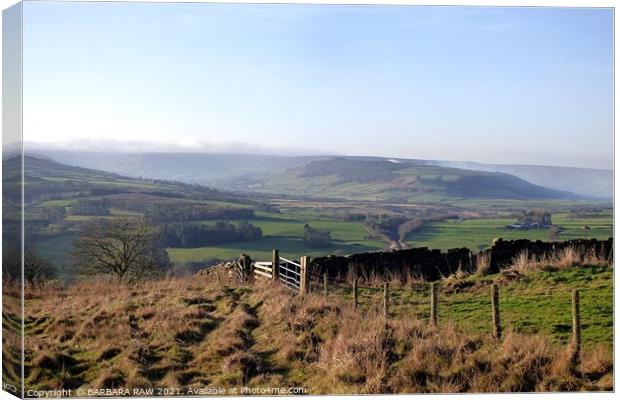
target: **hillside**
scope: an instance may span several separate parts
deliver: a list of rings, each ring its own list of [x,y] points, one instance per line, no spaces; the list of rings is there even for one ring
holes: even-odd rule
[[[294,196],[301,196],[370,201],[428,201],[446,201],[458,199],[507,199],[526,200],[559,199],[580,199],[573,193],[554,190],[531,184],[510,174],[477,171],[429,165],[421,163],[399,162],[382,159],[370,159],[335,157],[321,160],[314,160],[303,166],[272,174],[265,178],[243,182],[253,190],[272,194],[283,193]]]
[[[170,198],[185,198],[218,200],[235,202],[240,200],[239,196],[203,186],[187,184],[182,182],[153,179],[141,179],[128,177],[105,171],[66,165],[48,158],[32,156],[26,156],[24,160],[25,170],[26,192],[25,190],[26,201],[36,201],[38,196],[51,196],[57,192],[89,192],[90,194],[139,193]],[[12,158],[3,162],[4,175],[8,178],[13,171],[17,171],[19,159]]]
[[[26,225],[27,245],[57,266],[61,280],[72,281],[75,277],[70,258],[74,240],[78,237],[85,223],[93,219],[144,216],[155,226],[162,228],[167,224],[184,225],[175,227],[188,232],[193,225],[213,229],[219,223],[222,230],[249,224],[263,232],[254,236],[233,235],[213,237],[195,233],[192,240],[171,239],[165,246],[171,260],[182,268],[191,268],[235,257],[246,252],[259,259],[270,259],[272,249],[277,248],[287,257],[339,255],[381,250],[393,245],[393,241],[374,228],[381,214],[382,224],[397,229],[400,224],[418,220],[416,231],[406,235],[412,246],[423,244],[432,248],[447,245],[458,247],[469,243],[454,230],[435,234],[434,226],[424,221],[460,214],[463,218],[484,218],[479,212],[444,203],[422,204],[417,201],[443,201],[465,196],[545,196],[550,192],[508,176],[417,164],[401,164],[374,158],[331,158],[288,170],[276,180],[267,179],[265,188],[236,180],[237,191],[226,191],[175,181],[131,178],[114,173],[65,165],[44,157],[26,156]],[[485,231],[476,236],[475,247],[488,245],[494,237],[547,238],[547,230],[507,232],[503,227],[512,221],[511,209],[494,211],[485,204],[501,204],[501,200],[489,199],[482,202],[473,200],[473,208],[483,206],[491,212]],[[19,232],[18,208],[12,207],[19,198],[19,158],[4,160],[4,233],[7,238]],[[593,206],[588,215],[576,213],[563,226],[565,236],[608,238],[611,234],[611,217]],[[305,241],[305,224],[330,232],[331,241],[318,248]],[[554,208],[553,215],[580,205],[571,201],[531,200],[537,207],[548,201]],[[299,195],[334,197],[335,201],[281,198],[287,192]],[[395,199],[408,201],[400,205],[386,203]],[[517,211],[528,205],[516,204],[508,206]],[[502,212],[505,218],[497,221],[496,212]],[[261,199],[254,191],[264,191]],[[586,224],[592,229],[582,230]]]
[[[501,172],[514,175],[531,183],[542,186],[554,189],[574,192],[586,196],[597,197],[607,199],[613,198],[613,170],[578,168],[550,166],[515,165],[488,164],[469,162],[436,161],[430,163],[442,166],[492,172]]]
[[[268,173],[302,165],[315,158],[309,157],[298,157],[240,154],[181,153],[121,153],[54,151],[37,150],[35,154],[39,154],[50,157],[64,164],[114,172],[123,175],[133,177],[145,177],[178,181],[208,185],[218,185],[225,186],[227,180],[250,176],[258,177]]]
[[[26,386],[33,389],[55,388],[78,389],[168,387],[179,388],[179,394],[209,394],[196,392],[205,387],[304,387],[308,394],[459,392],[480,392],[613,390],[612,320],[612,269],[606,266],[570,268],[554,272],[530,272],[515,281],[499,274],[462,280],[450,277],[441,283],[438,327],[429,324],[428,293],[418,291],[414,285],[391,282],[390,316],[386,319],[380,314],[381,294],[378,282],[362,282],[359,311],[352,308],[350,290],[331,288],[326,300],[319,290],[300,298],[280,286],[259,281],[242,285],[230,280],[227,273],[199,274],[190,278],[149,282],[132,287],[112,286],[105,280],[80,283],[63,290],[50,286],[38,289],[29,288],[26,297]],[[580,288],[582,295],[583,346],[581,371],[576,371],[570,358],[570,290]],[[499,283],[504,334],[500,341],[490,335],[490,308],[489,289],[492,282]],[[14,328],[19,317],[18,308],[3,313],[3,323]],[[7,360],[18,355],[7,346]]]
[[[188,153],[127,153],[47,150],[36,148],[36,154],[46,155],[64,164],[114,172],[125,176],[154,178],[203,184],[222,189],[231,187],[242,188],[245,184],[265,181],[267,176],[302,167],[310,162],[330,158],[332,156],[286,156],[242,154]],[[448,167],[474,171],[499,172],[513,175],[532,184],[548,188],[575,193],[583,196],[610,199],[613,193],[613,171],[580,168],[527,165],[506,165],[433,160],[397,159],[400,163],[420,166],[424,165]],[[386,157],[343,157],[350,160],[367,161],[389,161]]]
[[[253,218],[255,211],[268,209],[264,203],[240,196],[203,186],[171,181],[131,178],[108,172],[64,165],[48,158],[26,156],[24,160],[25,168],[25,223],[26,247],[35,249],[56,266],[62,279],[71,280],[76,276],[69,268],[69,259],[72,249],[72,243],[81,230],[84,223],[92,219],[138,216],[146,216],[153,222],[163,223],[201,219],[229,219],[241,221]],[[18,234],[20,225],[18,204],[20,199],[20,158],[14,157],[3,161],[3,238],[12,241]]]

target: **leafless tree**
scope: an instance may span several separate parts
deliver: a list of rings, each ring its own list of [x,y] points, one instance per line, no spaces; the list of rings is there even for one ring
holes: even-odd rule
[[[32,286],[40,285],[52,280],[56,277],[56,269],[51,262],[38,256],[34,248],[27,248],[24,253],[23,278],[25,283]],[[3,280],[12,283],[21,282],[22,276],[22,263],[21,252],[18,244],[12,244],[3,250]]]
[[[32,286],[41,285],[55,278],[56,276],[56,269],[51,262],[39,257],[34,250],[30,249],[25,251],[24,256],[24,279],[26,283]]]
[[[88,223],[84,226],[82,235],[74,242],[75,248],[73,255],[73,261],[77,270],[86,275],[101,274],[108,274],[117,278],[119,282],[130,283],[146,278],[160,276],[170,269],[170,262],[166,251],[161,242],[159,232],[157,228],[149,224],[142,218],[121,217],[107,220],[95,220]]]

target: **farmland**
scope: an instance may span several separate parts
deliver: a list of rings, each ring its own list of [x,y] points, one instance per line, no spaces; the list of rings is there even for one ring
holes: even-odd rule
[[[270,260],[272,249],[278,248],[285,257],[298,259],[301,255],[318,256],[329,254],[343,255],[384,249],[386,245],[385,241],[375,238],[369,238],[369,233],[363,222],[344,221],[322,213],[290,208],[282,213],[257,212],[251,223],[263,230],[263,237],[257,240],[227,243],[205,247],[185,248],[167,248],[171,261],[179,263],[202,262],[214,259],[229,259],[238,257],[242,253],[248,253],[256,260]],[[521,238],[548,241],[549,229],[516,230],[504,228],[515,221],[512,217],[456,220],[449,220],[438,222],[428,222],[408,235],[406,241],[410,246],[436,248],[444,250],[459,247],[466,247],[475,250],[488,247],[494,238],[501,237],[507,240]],[[552,215],[554,225],[564,227],[559,239],[588,238],[606,239],[613,236],[613,221],[611,212],[607,211],[599,214],[596,218],[590,217],[586,218],[572,217],[567,213],[557,213]],[[53,260],[67,267],[69,263],[70,247],[75,235],[65,235],[41,241],[36,246]],[[312,248],[303,243],[303,226],[307,223],[314,227],[331,231],[333,240],[331,245],[323,248]],[[81,221],[96,217],[82,216],[66,216],[69,221]],[[114,210],[111,217],[132,212],[119,210]],[[194,221],[198,223],[211,224],[219,221],[213,220]],[[584,231],[585,224],[591,229]]]
[[[451,248],[464,247],[474,250],[490,246],[493,239],[501,237],[507,240],[514,239],[524,239],[549,241],[549,229],[534,229],[522,230],[505,228],[506,226],[515,222],[515,218],[482,218],[481,219],[451,220],[426,223],[418,229],[410,233],[406,238],[407,242],[414,247],[426,247],[446,250]],[[560,240],[565,240],[579,238],[588,238],[605,239],[613,236],[613,216],[611,211],[600,212],[596,217],[583,218],[571,216],[567,213],[552,213],[553,224],[566,229],[560,233]],[[584,226],[588,226],[590,230],[584,230]]]
[[[225,192],[197,185],[148,179],[133,179],[107,172],[67,166],[45,159],[27,157],[26,217],[29,222],[25,229],[32,240],[28,243],[57,267],[61,280],[68,281],[75,275],[71,268],[72,241],[77,237],[84,224],[93,219],[111,219],[121,217],[146,217],[160,225],[170,223],[214,225],[223,222],[239,224],[246,221],[262,231],[258,238],[181,247],[168,246],[167,251],[172,262],[178,264],[195,263],[208,265],[216,260],[232,259],[245,252],[258,261],[269,259],[273,248],[279,249],[284,257],[297,259],[302,256],[342,255],[386,249],[398,240],[389,231],[376,230],[376,226],[387,226],[394,230],[408,220],[413,229],[400,238],[399,246],[426,247],[443,249],[467,247],[474,251],[489,246],[495,237],[510,239],[522,238],[548,240],[550,229],[509,230],[504,226],[514,223],[516,213],[537,207],[550,211],[555,227],[560,229],[559,240],[590,237],[602,239],[612,236],[613,215],[607,203],[594,201],[574,201],[566,199],[519,199],[462,197],[448,196],[438,192],[417,192],[417,203],[384,193],[378,197],[345,197],[338,199],[322,199],[317,196],[304,197],[278,196],[248,192]],[[339,172],[340,180],[351,178],[363,186],[363,180],[379,178],[384,175],[394,179],[394,172],[402,172],[401,167],[374,163],[380,168],[371,175],[372,169],[362,173],[352,167],[365,166],[361,161],[353,163],[338,161],[329,166]],[[330,242],[317,248],[303,240],[305,224],[330,233]],[[447,184],[454,183],[453,169],[421,168],[445,174],[436,176],[419,175],[424,182],[436,178]],[[96,205],[93,212],[86,211],[74,212],[74,205],[80,202],[84,205]],[[295,170],[301,180],[314,178],[311,170]],[[9,172],[17,166],[8,160],[4,168]],[[466,178],[478,175],[471,171],[461,173]],[[321,170],[320,165],[314,164],[321,174],[330,172]],[[338,187],[351,187],[340,182]],[[326,194],[337,193],[326,189]]]
[[[215,258],[220,259],[228,259],[238,257],[241,252],[246,252],[256,259],[271,259],[271,249],[278,248],[285,257],[298,258],[303,255],[317,256],[326,254],[348,254],[382,249],[386,243],[375,239],[368,239],[368,233],[362,223],[341,221],[302,214],[274,214],[258,213],[256,218],[251,221],[255,226],[262,228],[264,237],[255,241],[228,243],[224,246],[212,246],[200,248],[182,249],[168,249],[171,259],[178,262],[201,261]],[[307,223],[313,227],[327,230],[331,232],[333,240],[330,246],[317,249],[307,246],[303,241],[303,226]],[[205,223],[213,223],[213,221],[201,221]]]
[[[557,270],[535,270],[515,275],[450,275],[439,280],[439,327],[429,325],[428,291],[427,282],[392,280],[388,320],[380,313],[382,282],[370,280],[360,284],[358,312],[351,305],[351,283],[330,286],[327,299],[319,294],[316,280],[307,296],[296,296],[281,286],[258,281],[239,282],[225,269],[203,267],[247,253],[255,260],[269,260],[275,247],[286,259],[384,250],[396,241],[392,234],[406,224],[404,245],[446,249],[454,247],[487,248],[494,237],[547,239],[551,229],[506,229],[535,205],[549,214],[562,239],[612,236],[613,214],[605,202],[469,199],[468,205],[431,193],[419,195],[430,202],[302,198],[226,192],[184,183],[134,179],[37,160],[30,164],[26,214],[27,245],[57,268],[57,280],[27,287],[25,331],[29,339],[26,351],[27,385],[33,389],[171,386],[186,390],[207,385],[305,386],[311,393],[381,393],[487,391],[611,390],[611,374],[613,270],[606,258]],[[70,264],[73,244],[89,221],[136,217],[146,221],[152,229],[182,235],[197,227],[250,226],[258,235],[193,247],[182,241],[165,249],[174,265],[168,278],[121,286],[104,276],[80,277]],[[582,295],[583,375],[576,374],[567,347],[570,334],[570,290],[579,289]],[[499,284],[504,335],[500,342],[489,335],[489,285]],[[329,235],[329,242],[318,247],[306,238],[306,225]],[[15,326],[16,313],[8,311],[2,315],[7,326]]]

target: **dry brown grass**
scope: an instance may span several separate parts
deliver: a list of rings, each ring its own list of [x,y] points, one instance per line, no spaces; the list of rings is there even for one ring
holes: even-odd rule
[[[511,266],[506,269],[506,273],[511,273],[515,272],[523,274],[528,272],[541,271],[552,271],[576,267],[598,265],[610,265],[603,255],[595,253],[591,248],[587,250],[573,246],[571,246],[540,256],[531,255],[526,249],[513,258]]]
[[[613,364],[606,349],[584,354],[581,368],[574,368],[565,348],[550,344],[545,338],[508,333],[501,342],[486,335],[463,332],[447,321],[435,329],[414,318],[385,320],[379,310],[355,311],[345,299],[312,294],[300,298],[278,285],[260,281],[240,288],[224,274],[217,280],[211,276],[171,279],[128,287],[117,287],[104,280],[79,283],[68,288],[39,288],[30,292],[26,306],[28,318],[27,357],[27,386],[34,388],[125,387],[201,387],[205,385],[240,386],[306,386],[309,394],[330,393],[383,393],[596,390],[612,388]]]
[[[483,251],[476,254],[476,274],[483,276],[490,274],[491,258],[491,252]]]

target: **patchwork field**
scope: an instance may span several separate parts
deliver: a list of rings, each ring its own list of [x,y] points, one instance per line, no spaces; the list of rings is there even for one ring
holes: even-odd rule
[[[285,257],[298,258],[303,255],[318,256],[333,254],[342,255],[383,249],[387,245],[384,241],[368,238],[368,233],[363,223],[334,220],[327,217],[321,218],[315,215],[290,212],[285,214],[257,213],[257,218],[252,220],[252,224],[261,227],[265,236],[259,241],[228,243],[224,246],[218,246],[187,249],[168,249],[171,259],[178,262],[199,261],[215,258],[225,259],[236,257],[242,252],[246,252],[256,259],[269,261],[272,248],[278,248]],[[427,247],[445,250],[450,248],[465,247],[475,250],[489,247],[494,238],[514,239],[549,240],[549,229],[516,230],[504,227],[515,222],[515,218],[500,218],[482,219],[452,220],[425,223],[422,227],[409,234],[406,239],[407,243],[413,247]],[[611,212],[603,212],[595,218],[571,218],[568,213],[553,213],[553,223],[565,229],[560,235],[560,240],[567,240],[577,238],[587,238],[606,239],[613,236],[613,217]],[[318,249],[310,248],[303,243],[303,226],[307,222],[313,227],[330,231],[334,240],[332,246]],[[202,221],[209,224],[214,221]],[[587,225],[589,230],[582,229]]]
[[[549,241],[549,229],[531,229],[523,230],[506,228],[507,225],[515,223],[515,218],[483,218],[481,219],[453,220],[425,223],[423,226],[407,235],[406,240],[412,247],[423,247],[436,248],[445,250],[450,248],[465,247],[474,250],[489,247],[494,238],[502,237],[507,240],[516,239],[524,239]],[[567,213],[552,213],[552,220],[554,225],[566,229],[560,233],[560,240],[566,240],[578,238],[587,238],[606,239],[613,236],[613,214],[609,211],[600,213],[594,218],[573,218]],[[589,226],[589,231],[583,228]]]
[[[385,247],[385,242],[368,238],[368,233],[363,223],[332,220],[302,213],[297,214],[293,213],[280,214],[257,213],[257,217],[251,220],[252,224],[262,229],[264,235],[260,240],[227,243],[224,245],[183,249],[177,248],[168,249],[172,261],[181,262],[209,260],[213,258],[228,259],[238,257],[243,251],[249,254],[256,260],[271,260],[271,249],[278,248],[284,257],[297,259],[303,255],[314,256],[329,254],[339,254],[343,255],[366,251],[379,250]],[[319,248],[311,248],[303,242],[304,224],[309,224],[314,228],[322,229],[330,231],[333,240],[330,246]],[[213,223],[218,221],[211,220],[199,222],[208,223]]]
[[[120,217],[144,217],[153,227],[163,230],[167,224],[177,224],[172,229],[180,240],[169,240],[164,244],[173,263],[203,263],[238,257],[242,253],[246,253],[256,260],[269,260],[273,248],[279,249],[283,257],[294,259],[304,256],[344,255],[390,248],[423,247],[443,249],[467,247],[474,251],[489,246],[495,237],[549,240],[549,229],[509,230],[504,227],[515,222],[516,217],[496,217],[514,214],[537,207],[553,214],[553,224],[564,229],[560,234],[560,240],[591,237],[605,239],[613,235],[613,216],[609,205],[603,202],[545,198],[538,200],[511,200],[498,195],[495,199],[451,195],[449,200],[438,198],[439,193],[420,191],[416,202],[408,201],[383,191],[379,193],[382,201],[377,202],[373,195],[328,200],[316,195],[321,190],[316,188],[314,196],[294,198],[281,194],[270,196],[248,192],[247,188],[237,193],[225,192],[203,186],[176,182],[129,178],[107,172],[73,167],[34,157],[27,157],[27,192],[26,229],[29,240],[26,246],[35,248],[39,256],[54,263],[61,281],[69,281],[76,277],[70,267],[73,240],[80,235],[86,223],[99,218],[108,220]],[[346,191],[351,189],[350,185],[364,186],[365,179],[377,179],[384,175],[394,178],[403,177],[393,171],[402,169],[391,164],[361,163],[336,160],[334,165],[348,165],[345,175],[354,180],[347,184],[340,182],[337,186]],[[446,169],[443,174],[420,173],[438,169],[426,167],[407,167],[408,173],[417,171],[410,183],[422,187],[454,184],[456,177],[452,169]],[[226,228],[219,227],[218,234],[208,237],[206,231],[219,222],[238,226],[246,220],[255,234],[226,235]],[[307,223],[315,230],[329,231],[332,240],[318,241],[321,247],[311,246],[304,241],[304,227]],[[5,165],[8,172],[20,165],[13,160]],[[471,178],[472,172],[460,171],[462,180]],[[408,224],[416,227],[411,233],[399,228]],[[324,171],[320,164],[316,164],[319,181]],[[191,224],[208,225],[197,230]]]
[[[342,255],[385,249],[386,242],[378,239],[371,238],[363,222],[353,222],[334,219],[322,212],[302,209],[298,210],[291,208],[287,212],[279,213],[257,212],[255,217],[249,221],[263,230],[263,237],[257,240],[233,242],[205,247],[185,248],[167,248],[171,261],[178,263],[199,262],[215,259],[229,259],[237,257],[242,253],[248,253],[254,260],[270,260],[273,247],[279,249],[283,257],[297,259],[303,255],[311,256]],[[516,230],[504,227],[515,222],[515,218],[483,218],[481,219],[449,220],[438,222],[429,222],[407,235],[406,240],[410,246],[435,248],[444,250],[457,247],[465,247],[476,250],[490,246],[494,238],[514,239],[549,240],[549,229]],[[610,211],[600,213],[594,218],[573,218],[567,213],[556,213],[552,215],[554,225],[564,228],[560,235],[560,240],[589,237],[599,239],[606,239],[613,236],[613,217]],[[36,248],[58,266],[61,280],[73,276],[70,270],[72,242],[77,235],[67,234],[39,241]],[[330,246],[319,248],[311,248],[303,242],[304,226],[308,222],[312,227],[330,231],[333,240]],[[110,217],[136,214],[125,210],[113,209]],[[69,220],[82,221],[96,217],[92,216],[72,216],[65,217]],[[201,220],[194,223],[213,224],[221,220]],[[587,225],[589,230],[582,229]]]

